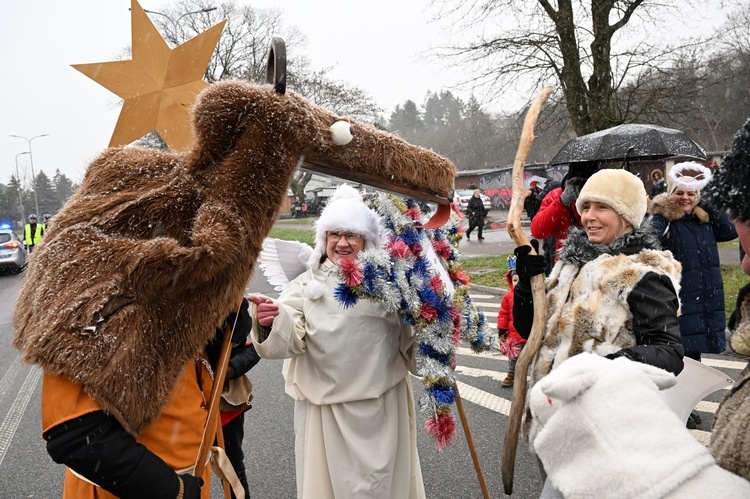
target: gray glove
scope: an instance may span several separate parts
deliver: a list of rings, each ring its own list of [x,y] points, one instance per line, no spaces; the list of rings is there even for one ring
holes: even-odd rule
[[[573,178],[575,179],[570,179],[566,182],[566,186],[560,198],[561,203],[565,206],[569,207],[578,197],[582,186],[584,181],[583,179]]]

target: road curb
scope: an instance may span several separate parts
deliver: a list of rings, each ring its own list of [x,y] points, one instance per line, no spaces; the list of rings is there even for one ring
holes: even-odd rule
[[[508,290],[504,288],[499,288],[482,285],[474,284],[470,285],[472,291],[487,293],[496,294],[502,297]]]

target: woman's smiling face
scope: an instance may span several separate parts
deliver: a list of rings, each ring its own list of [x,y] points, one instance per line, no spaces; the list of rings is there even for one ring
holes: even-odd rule
[[[679,206],[684,213],[690,213],[696,206],[698,199],[698,192],[684,187],[678,187],[673,190],[671,196],[672,200]]]
[[[344,258],[356,258],[359,252],[364,248],[365,242],[364,236],[353,233],[338,231],[329,231],[326,235],[326,255],[328,259],[335,263]]]
[[[581,213],[581,221],[584,229],[590,242],[600,244],[609,245],[624,233],[632,231],[632,226],[628,223],[616,212],[607,204],[592,201],[588,201],[583,204],[583,209]]]

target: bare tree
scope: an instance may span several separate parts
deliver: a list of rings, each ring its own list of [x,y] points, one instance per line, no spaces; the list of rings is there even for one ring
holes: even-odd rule
[[[295,27],[285,25],[281,11],[277,9],[258,9],[251,6],[225,2],[214,8],[215,4],[209,0],[180,0],[158,13],[151,12],[151,18],[168,43],[174,46],[178,45],[226,19],[226,25],[205,74],[205,79],[210,83],[229,78],[244,79],[253,82],[261,82],[265,80],[269,46],[272,37],[279,36],[284,39],[287,51],[287,82],[288,88],[306,97],[312,102],[341,115],[374,122],[379,119],[381,110],[366,92],[345,82],[332,79],[328,76],[331,68],[313,70],[303,51],[307,42],[306,37]],[[313,176],[306,172],[297,172],[294,176],[290,187],[295,194],[304,200],[304,189]],[[150,134],[139,141],[143,146],[160,147],[159,139]]]
[[[548,0],[435,0],[434,4],[440,7],[437,17],[465,30],[481,25],[481,33],[468,43],[460,43],[438,51],[460,64],[468,64],[476,69],[466,82],[485,88],[494,100],[514,88],[529,87],[529,100],[539,86],[556,82],[560,92],[556,97],[564,102],[573,130],[580,135],[638,119],[643,106],[657,106],[664,95],[675,95],[685,83],[675,86],[673,81],[647,78],[649,85],[641,85],[640,80],[671,66],[681,58],[684,49],[706,41],[700,38],[681,42],[675,35],[673,43],[665,41],[663,36],[652,36],[669,28],[665,14],[669,12],[680,14],[667,19],[673,24],[693,12],[689,1],[652,3],[641,0],[560,0],[555,3]]]

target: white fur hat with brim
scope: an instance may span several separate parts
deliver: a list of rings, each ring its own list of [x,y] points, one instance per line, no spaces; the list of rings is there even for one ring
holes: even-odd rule
[[[361,193],[353,187],[347,184],[343,184],[337,188],[314,226],[316,234],[315,239],[315,247],[308,261],[308,267],[315,269],[319,268],[321,259],[326,252],[326,233],[330,231],[336,231],[356,233],[363,236],[365,240],[364,250],[379,248],[381,246],[384,227],[380,216],[363,202]]]
[[[669,170],[668,174],[671,186],[669,192],[672,193],[676,188],[680,187],[692,191],[699,192],[712,180],[713,174],[709,168],[697,162],[684,162],[673,165]]]
[[[647,195],[642,181],[632,173],[621,169],[605,169],[597,172],[588,179],[582,188],[576,202],[576,207],[579,213],[582,213],[584,202],[596,202],[608,205],[617,213],[635,228],[639,228],[647,211]]]

